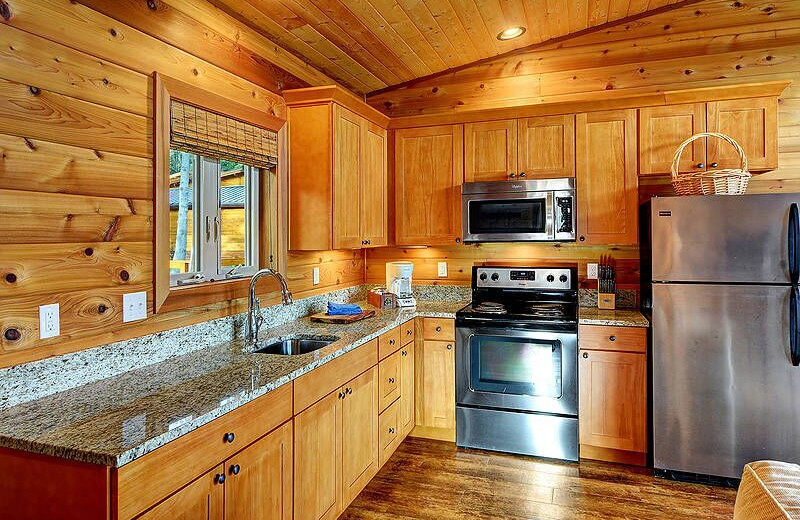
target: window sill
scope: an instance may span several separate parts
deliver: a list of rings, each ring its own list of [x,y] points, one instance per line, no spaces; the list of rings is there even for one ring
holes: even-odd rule
[[[162,306],[158,309],[158,313],[187,309],[199,306],[248,297],[250,276],[237,278],[179,286],[170,287],[169,293]],[[266,292],[267,287],[262,287],[259,293]],[[270,287],[269,290],[276,290],[278,286],[274,288]]]

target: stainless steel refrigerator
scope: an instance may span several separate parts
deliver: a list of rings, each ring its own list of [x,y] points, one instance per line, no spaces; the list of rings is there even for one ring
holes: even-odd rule
[[[651,203],[653,368],[653,422],[654,466],[657,473],[678,478],[704,476],[740,478],[744,463],[766,459],[800,463],[800,319],[798,285],[800,277],[800,222],[798,215],[799,195],[770,194],[764,195],[654,198]]]

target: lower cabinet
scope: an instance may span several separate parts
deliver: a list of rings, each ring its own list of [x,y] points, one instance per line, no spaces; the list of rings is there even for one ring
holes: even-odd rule
[[[343,479],[343,508],[346,508],[378,471],[378,416],[379,410],[377,366],[346,384],[343,390],[345,394],[343,401],[342,425]]]
[[[413,341],[403,346],[400,352],[400,378],[401,386],[398,415],[400,434],[403,439],[415,428],[415,351]]]
[[[152,509],[137,518],[139,520],[219,520],[224,518],[224,483],[219,482],[220,476],[224,474],[224,466],[220,465],[191,483]]]
[[[416,426],[412,434],[419,437],[455,441],[455,344],[454,321],[434,318],[424,318],[421,335],[423,339],[416,344],[415,363],[415,418]]]

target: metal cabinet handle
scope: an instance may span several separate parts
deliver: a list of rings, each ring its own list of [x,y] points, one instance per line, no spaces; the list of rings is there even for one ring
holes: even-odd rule
[[[239,473],[241,468],[240,467],[237,463],[236,465],[232,465],[229,470],[231,474],[236,475]]]
[[[411,329],[409,329],[406,331],[407,335],[411,335],[413,334],[413,330]]]
[[[515,178],[516,176],[516,174],[514,173],[510,173],[509,176],[511,178]]]
[[[389,431],[390,434],[394,434],[395,432],[395,428],[391,427],[390,427],[388,431]]]
[[[347,388],[346,390],[346,394],[348,394],[348,395],[353,393],[353,392],[352,388]]]
[[[705,168],[705,164],[701,162],[697,164],[697,168]]]
[[[585,236],[581,235],[579,238],[579,239],[581,242],[585,241]]]
[[[715,168],[719,165],[718,164],[717,162],[713,162],[709,165],[713,168]]]
[[[224,434],[223,438],[223,442],[229,443],[233,443],[235,439],[235,435],[234,432],[228,432]]]
[[[403,357],[407,356],[407,351],[405,350],[404,349],[401,353],[401,354]]]
[[[389,342],[390,345],[393,345],[397,342],[393,339],[390,339]]]
[[[340,399],[344,399],[345,395],[345,393],[341,392],[338,394],[338,398]]]
[[[447,350],[452,350],[452,345],[450,344],[449,343],[446,347]]]
[[[609,341],[613,342],[617,339],[615,335],[611,335],[609,338]]]
[[[583,358],[586,359],[589,357],[588,353],[584,352],[582,355]]]
[[[214,478],[214,482],[217,484],[224,484],[226,478],[224,474],[216,474]]]
[[[521,172],[519,175],[519,176],[524,178],[525,176],[526,178],[526,174],[525,172]]]
[[[393,384],[394,382],[395,384],[395,378],[390,378],[389,377],[388,382]]]
[[[435,328],[435,332],[440,333],[442,330],[441,326],[438,326]]]

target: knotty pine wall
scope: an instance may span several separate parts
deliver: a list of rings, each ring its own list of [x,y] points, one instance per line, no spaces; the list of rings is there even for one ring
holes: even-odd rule
[[[418,81],[369,97],[369,103],[397,117],[433,114],[458,114],[472,110],[591,98],[599,101],[617,96],[673,89],[789,79],[795,83],[782,94],[779,106],[779,169],[758,175],[752,182],[748,192],[800,191],[800,2],[793,0],[735,2],[712,0],[525,52],[521,52]],[[606,249],[567,243],[563,245],[494,245],[372,250],[367,252],[367,277],[370,282],[382,281],[385,261],[408,260],[415,262],[414,279],[428,283],[468,283],[472,263],[542,264],[558,260],[578,264],[583,287],[592,286],[585,279],[586,262],[595,262],[606,251],[621,261],[620,287],[638,287],[639,251],[634,247]],[[641,198],[672,191],[665,177],[640,187]],[[449,278],[437,278],[437,261],[449,262]]]
[[[146,320],[123,325],[121,315],[122,293],[146,290],[151,300],[153,272],[152,71],[159,71],[242,103],[283,116],[286,108],[277,89],[333,82],[302,65],[287,65],[304,80],[259,58],[246,44],[266,55],[273,46],[215,13],[213,6],[203,0],[159,2],[157,10],[148,10],[146,0],[95,0],[87,3],[109,15],[71,0],[8,0],[0,2],[0,234],[0,367],[151,333],[243,311],[243,299],[152,316]],[[324,251],[288,254],[288,281],[297,298],[363,283],[365,262],[361,251]],[[61,308],[61,336],[46,340],[38,340],[38,305],[58,302]],[[12,328],[22,331],[20,340],[8,341],[4,333]],[[320,267],[321,285],[312,286],[312,267]],[[272,287],[266,299],[278,302]],[[191,15],[214,25],[209,28]],[[236,43],[227,36],[242,35]]]

